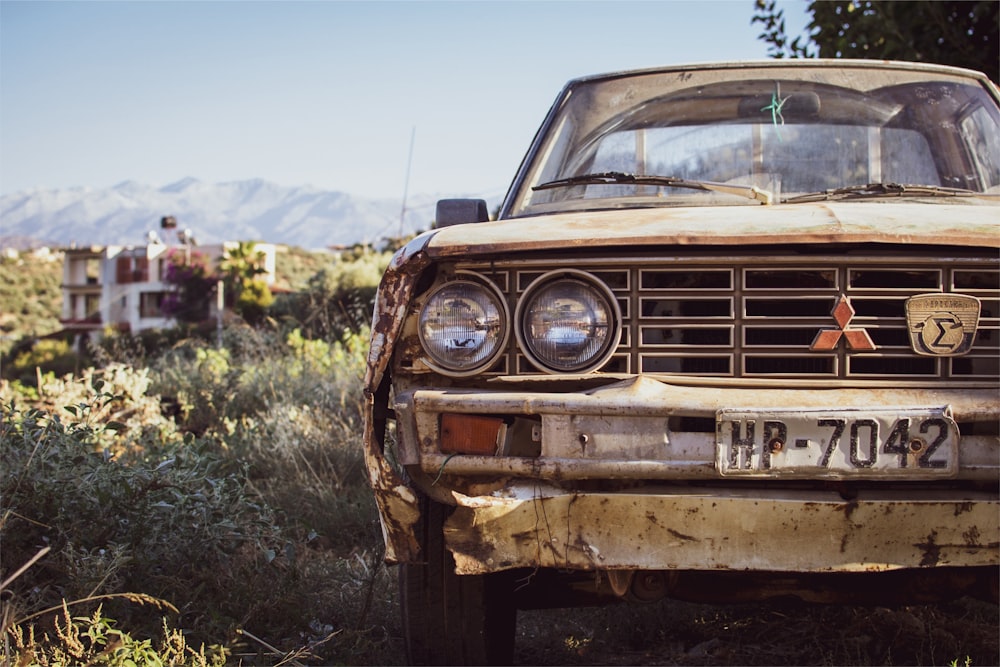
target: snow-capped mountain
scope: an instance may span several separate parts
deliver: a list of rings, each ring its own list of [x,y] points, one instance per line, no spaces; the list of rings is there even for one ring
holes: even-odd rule
[[[200,244],[233,240],[251,240],[288,244],[310,249],[364,242],[376,243],[382,238],[398,236],[429,228],[435,212],[436,196],[416,195],[409,197],[402,221],[400,199],[366,199],[335,191],[325,191],[310,187],[285,187],[259,179],[212,184],[188,177],[159,189],[129,180],[110,188],[36,189],[0,197],[0,243],[26,237],[51,245],[138,245],[144,243],[150,230],[162,234],[159,221],[165,216],[174,216],[178,229],[189,229]],[[489,202],[491,209],[499,202]]]

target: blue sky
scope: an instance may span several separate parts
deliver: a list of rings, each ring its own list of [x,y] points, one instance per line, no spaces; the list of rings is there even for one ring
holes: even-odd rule
[[[198,1],[54,2],[0,0],[0,193],[8,194],[32,188],[108,187],[129,179],[159,187],[189,176],[214,183],[259,177],[283,185],[308,185],[360,195],[398,197],[403,194],[412,139],[409,192],[448,195],[495,195],[504,192],[530,140],[560,88],[571,78],[610,71],[678,63],[766,58],[768,45],[756,38],[761,27],[751,24],[754,0],[648,0],[641,2],[516,1],[386,2],[202,2]],[[790,35],[800,34],[808,20],[805,2],[782,2]]]

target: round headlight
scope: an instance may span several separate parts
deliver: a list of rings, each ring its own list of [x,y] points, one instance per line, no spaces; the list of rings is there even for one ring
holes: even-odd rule
[[[577,372],[593,370],[603,365],[614,351],[618,338],[618,325],[620,318],[614,297],[604,285],[583,272],[562,271],[556,276],[544,276],[530,286],[518,307],[517,319],[519,323],[518,336],[522,348],[534,364],[544,370],[559,372]]]
[[[433,368],[450,375],[470,375],[482,370],[494,361],[504,348],[507,338],[507,317],[504,303],[497,291],[477,282],[460,280],[443,284],[430,294],[419,315],[419,338]]]

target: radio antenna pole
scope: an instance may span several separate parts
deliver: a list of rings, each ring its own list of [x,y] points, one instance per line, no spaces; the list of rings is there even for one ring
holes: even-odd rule
[[[411,131],[411,135],[405,180],[400,217],[399,236],[400,240],[404,235],[404,224],[411,167],[412,163],[413,149],[415,137],[415,125]]]

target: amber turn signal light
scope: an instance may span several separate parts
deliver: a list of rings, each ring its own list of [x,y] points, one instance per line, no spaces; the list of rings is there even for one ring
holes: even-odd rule
[[[445,453],[473,454],[478,455],[496,455],[500,453],[506,431],[506,427],[502,418],[463,414],[446,413],[441,415],[440,440],[441,451]]]

